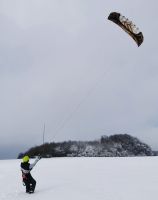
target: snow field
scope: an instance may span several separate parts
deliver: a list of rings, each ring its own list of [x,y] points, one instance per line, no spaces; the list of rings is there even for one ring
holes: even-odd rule
[[[25,187],[22,185],[21,178],[20,164],[21,160],[1,160],[0,163],[0,200],[22,200],[29,199],[42,200],[46,199],[47,200],[51,199],[56,200],[121,200],[157,200],[158,182],[158,157],[139,157],[117,158],[105,158],[61,158],[41,159],[37,164],[32,171],[32,175],[37,182],[36,192],[33,194],[25,194]],[[30,163],[34,161],[31,159]]]

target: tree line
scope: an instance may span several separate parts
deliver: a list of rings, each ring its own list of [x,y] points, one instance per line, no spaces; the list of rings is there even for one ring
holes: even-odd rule
[[[145,156],[152,156],[155,154],[154,153],[150,147],[150,146],[142,142],[138,139],[127,134],[116,134],[118,135],[104,136],[106,135],[102,136],[99,140],[91,141],[72,141],[56,142],[46,143],[42,145],[33,147],[31,148],[27,151],[23,153],[19,153],[18,158],[22,158],[25,155],[29,155],[30,157],[34,157],[38,155],[42,155],[41,156],[46,158],[55,157],[112,157]]]

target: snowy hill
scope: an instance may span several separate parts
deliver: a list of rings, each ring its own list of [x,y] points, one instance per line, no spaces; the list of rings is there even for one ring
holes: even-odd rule
[[[33,194],[26,194],[25,189],[21,182],[20,160],[6,160],[0,161],[0,168],[1,172],[0,179],[0,200],[23,200],[27,199],[32,200],[82,200],[157,200],[158,175],[157,171],[158,167],[158,157],[130,157],[126,158],[61,158],[41,159],[32,172],[33,177],[37,180],[37,184],[36,192]]]
[[[43,145],[37,146],[30,149],[27,152],[19,154],[18,158],[22,158],[24,155],[28,155],[31,157],[35,157],[35,156],[40,154],[44,157],[118,157],[139,156],[150,156],[154,155],[154,154],[151,148],[146,144],[142,142],[138,139],[127,134],[118,134],[116,135],[106,136],[102,136],[100,140],[86,142],[84,141],[71,141],[54,143],[56,142],[50,143],[46,143]]]

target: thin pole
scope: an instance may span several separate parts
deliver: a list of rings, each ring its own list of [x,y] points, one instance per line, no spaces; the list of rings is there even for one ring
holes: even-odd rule
[[[44,123],[43,136],[43,145],[45,142],[45,123]]]

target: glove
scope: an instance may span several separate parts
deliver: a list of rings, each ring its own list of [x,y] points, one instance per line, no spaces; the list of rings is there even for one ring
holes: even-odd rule
[[[39,154],[38,157],[39,160],[42,158]]]
[[[36,161],[38,162],[41,158],[41,156],[40,155],[36,157]]]
[[[23,180],[22,182],[23,186],[26,186],[25,182]]]

